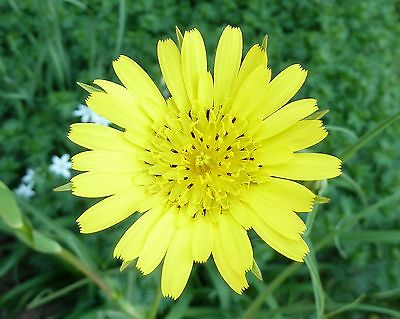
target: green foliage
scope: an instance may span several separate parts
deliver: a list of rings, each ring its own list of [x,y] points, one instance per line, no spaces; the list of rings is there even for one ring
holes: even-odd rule
[[[0,179],[11,189],[17,188],[27,168],[35,169],[34,185],[35,195],[29,200],[15,199],[5,185],[0,183],[0,318],[130,318],[142,315],[146,318],[378,318],[400,318],[400,288],[399,210],[400,108],[400,5],[397,0],[333,1],[309,0],[292,1],[234,0],[208,1],[103,0],[23,1],[0,1],[0,79]],[[300,63],[309,70],[309,76],[299,95],[317,97],[321,110],[331,110],[317,115],[323,116],[331,135],[317,150],[345,156],[344,175],[326,185],[313,185],[321,200],[329,198],[329,203],[318,206],[318,210],[306,216],[310,231],[305,235],[314,248],[306,264],[290,263],[267,247],[252,234],[256,261],[264,280],[260,281],[252,274],[247,275],[251,288],[239,297],[226,286],[211,261],[204,265],[196,265],[185,292],[176,303],[160,297],[159,272],[143,277],[132,265],[120,273],[120,264],[112,258],[112,250],[119,237],[134,220],[130,219],[105,232],[91,235],[80,235],[74,221],[93,202],[74,197],[68,192],[53,192],[54,188],[69,182],[48,170],[53,155],[74,154],[81,150],[66,139],[69,125],[80,120],[71,114],[87,95],[75,82],[90,90],[95,87],[84,85],[98,78],[115,79],[110,62],[120,54],[125,54],[140,62],[162,89],[161,74],[157,64],[156,47],[159,38],[176,37],[176,26],[183,31],[193,27],[199,28],[204,35],[211,65],[218,37],[227,23],[242,27],[246,50],[254,43],[261,43],[268,33],[269,64],[275,75],[287,65]]]

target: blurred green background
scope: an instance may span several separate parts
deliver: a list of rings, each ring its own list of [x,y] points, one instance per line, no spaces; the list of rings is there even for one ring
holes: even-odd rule
[[[291,263],[258,240],[253,240],[256,259],[264,278],[263,282],[248,274],[250,288],[241,296],[237,295],[223,282],[211,260],[205,265],[196,265],[183,295],[176,302],[160,297],[160,271],[144,277],[132,266],[120,274],[118,262],[111,257],[117,239],[133,220],[129,220],[99,234],[80,235],[74,221],[93,202],[73,197],[69,192],[57,193],[51,190],[68,180],[49,171],[52,155],[76,154],[80,149],[66,139],[69,125],[81,120],[72,114],[87,95],[75,82],[91,83],[96,78],[115,79],[110,62],[122,53],[132,57],[147,70],[158,85],[163,88],[156,55],[157,39],[175,36],[175,24],[183,30],[196,27],[203,33],[211,62],[220,33],[226,24],[242,27],[245,50],[268,34],[269,63],[274,75],[292,63],[300,63],[309,70],[308,80],[298,96],[317,97],[321,109],[331,109],[325,119],[330,136],[319,149],[340,156],[357,143],[363,135],[373,130],[389,119],[399,119],[400,101],[400,0],[335,1],[311,0],[292,1],[230,0],[215,1],[141,0],[134,1],[24,0],[0,0],[0,179],[12,190],[17,190],[28,167],[35,171],[33,197],[16,196],[26,226],[20,230],[0,218],[0,318],[244,318],[400,318],[400,137],[400,121],[390,123],[345,163],[342,177],[318,186],[322,195],[330,197],[331,203],[318,206],[310,237],[314,252],[305,264]],[[17,215],[18,209],[2,196],[0,208]]]

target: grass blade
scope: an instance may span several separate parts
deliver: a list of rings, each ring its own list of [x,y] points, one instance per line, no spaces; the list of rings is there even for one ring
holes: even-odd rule
[[[398,112],[392,117],[388,119],[382,123],[377,127],[376,128],[360,137],[357,142],[350,146],[345,150],[341,156],[343,163],[347,161],[360,149],[371,140],[376,137],[384,130],[395,122],[400,119],[400,112]]]

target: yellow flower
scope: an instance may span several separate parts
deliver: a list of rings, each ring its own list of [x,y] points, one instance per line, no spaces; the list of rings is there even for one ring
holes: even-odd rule
[[[309,250],[301,236],[307,227],[296,213],[311,211],[315,195],[304,186],[291,180],[311,181],[332,178],[340,175],[341,160],[329,155],[299,151],[318,143],[327,136],[320,120],[306,119],[317,110],[316,99],[303,99],[286,104],[300,89],[308,73],[297,64],[286,68],[271,81],[271,72],[267,67],[267,56],[265,50],[257,44],[250,48],[242,62],[242,34],[240,29],[227,26],[223,32],[217,47],[213,77],[208,70],[205,46],[200,32],[195,29],[185,32],[180,50],[171,39],[159,41],[157,49],[160,68],[172,98],[165,100],[146,72],[135,62],[125,56],[120,56],[112,65],[123,86],[104,80],[93,81],[104,91],[90,93],[87,104],[92,110],[117,125],[120,129],[85,123],[73,124],[69,136],[72,141],[91,150],[76,154],[72,159],[73,169],[85,172],[71,179],[73,194],[84,197],[107,197],[83,213],[77,220],[82,233],[97,232],[124,220],[136,211],[142,214],[124,234],[115,248],[114,255],[126,261],[137,260],[137,267],[144,275],[151,272],[163,261],[161,285],[162,293],[175,299],[181,294],[188,280],[194,262],[205,263],[211,254],[222,277],[235,292],[240,293],[249,286],[245,275],[253,266],[253,250],[246,231],[252,228],[272,248],[291,259],[301,262]]]

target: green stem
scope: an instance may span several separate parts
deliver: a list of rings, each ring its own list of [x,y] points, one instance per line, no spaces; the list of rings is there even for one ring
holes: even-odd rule
[[[270,283],[257,297],[246,311],[241,318],[244,319],[249,319],[254,318],[254,316],[266,298],[288,278],[292,274],[299,269],[303,265],[300,263],[293,263],[288,266],[277,276]]]
[[[112,301],[118,304],[119,307],[128,315],[132,318],[137,319],[141,319],[142,317],[130,304],[115,291],[111,288],[110,288],[106,282],[89,268],[85,265],[77,258],[65,249],[62,249],[57,255],[62,259],[73,266],[78,270],[84,274],[103,291],[108,298]]]
[[[160,302],[162,297],[160,285],[158,285],[160,284],[156,285],[155,295],[149,312],[147,318],[148,319],[154,319],[156,318]]]
[[[341,157],[343,163],[347,161],[361,148],[367,143],[374,138],[380,134],[384,129],[388,127],[399,119],[400,119],[400,112],[398,112],[392,117],[382,123],[377,127],[373,130],[365,134],[361,137],[352,145],[347,148],[343,153]]]
[[[110,287],[98,276],[92,270],[82,263],[81,264],[80,260],[73,255],[68,251],[63,248],[62,249],[58,254],[58,258],[59,257],[76,268],[78,270],[84,274],[94,283],[105,293],[107,297],[113,300],[116,298],[116,295]]]

